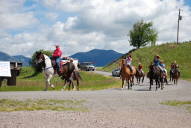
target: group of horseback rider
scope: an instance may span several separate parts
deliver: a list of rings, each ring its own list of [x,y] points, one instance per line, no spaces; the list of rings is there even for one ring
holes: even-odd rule
[[[55,45],[56,49],[54,51],[52,55],[52,59],[55,60],[56,64],[56,71],[59,72],[60,70],[60,64],[62,53],[62,52],[59,45]],[[152,63],[155,67],[160,69],[161,71],[165,72],[165,73],[167,77],[167,71],[165,67],[164,61],[162,60],[160,60],[160,56],[159,55],[155,55],[157,56],[154,56],[153,63]],[[126,63],[132,73],[132,59],[133,61],[131,54],[128,54],[127,58],[126,56]],[[179,68],[178,63],[177,65],[175,60],[171,65],[171,71],[172,71]],[[139,62],[137,70],[142,73],[144,73],[142,64],[140,63]]]
[[[162,60],[160,60],[160,56],[159,55],[155,55],[152,63],[151,64],[155,66],[156,68],[160,68],[158,69],[162,71],[166,74],[167,77],[167,71],[165,67],[164,61]],[[132,73],[132,59],[133,61],[131,54],[127,54],[129,55],[126,57],[126,64],[129,68]],[[179,68],[178,64],[177,64],[175,60],[172,64],[171,62],[171,71],[175,71],[174,70]],[[138,63],[138,65],[137,70],[142,73],[144,73],[142,64],[140,63]]]

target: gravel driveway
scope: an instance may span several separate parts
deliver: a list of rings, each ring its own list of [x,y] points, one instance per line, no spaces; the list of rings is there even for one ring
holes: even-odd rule
[[[85,100],[84,106],[88,108],[89,112],[81,112],[59,111],[30,111],[8,112],[0,112],[0,128],[191,128],[191,114],[183,107],[175,107],[163,105],[159,104],[163,101],[172,100],[178,100],[183,101],[187,100],[191,101],[191,83],[187,81],[180,80],[178,85],[168,85],[162,90],[155,91],[153,87],[153,91],[148,91],[148,82],[146,79],[145,83],[139,86],[135,85],[132,90],[122,89],[118,88],[98,91],[63,91],[49,91],[45,92],[41,91],[21,92],[0,92],[0,99],[6,99],[4,98],[14,99],[18,99],[22,100],[27,99],[56,99]]]

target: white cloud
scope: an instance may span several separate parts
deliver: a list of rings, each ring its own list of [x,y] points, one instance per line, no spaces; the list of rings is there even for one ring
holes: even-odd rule
[[[48,7],[53,7],[53,8],[67,11],[72,12],[77,12],[85,9],[88,8],[89,4],[89,1],[87,0],[43,0],[43,4]]]
[[[1,0],[0,3],[1,7],[0,5],[0,13],[4,13],[17,11],[18,8],[22,8],[22,4],[24,3],[24,0]]]
[[[123,0],[119,1],[113,0],[90,0],[92,1],[86,0],[79,1],[69,0],[45,0],[44,3],[49,7],[55,7],[62,10],[70,12],[75,12],[79,13],[79,17],[75,27],[79,30],[80,28],[83,31],[89,32],[96,31],[100,31],[104,33],[108,36],[114,36],[118,38],[122,35],[122,36],[126,35],[131,28],[134,23],[142,19],[148,21],[153,21],[155,27],[159,33],[159,39],[165,41],[174,41],[171,37],[175,38],[176,34],[177,18],[178,8],[180,7],[186,9],[184,13],[190,12],[187,7],[183,5],[183,1],[171,0],[162,0],[164,1],[158,0]],[[164,34],[168,31],[171,35]]]
[[[51,20],[56,20],[58,18],[58,14],[56,13],[48,12],[50,13],[46,13],[46,17]]]
[[[35,24],[39,22],[38,21],[34,16],[33,12],[21,12],[24,11],[23,4],[24,4],[24,0],[1,0],[0,3],[1,7],[0,5],[0,28],[5,30],[9,29],[7,30],[17,29],[21,28],[30,27]]]
[[[29,27],[29,26],[34,24],[38,22],[38,20],[34,18],[33,13],[13,13],[15,14],[9,13],[5,13],[7,14],[0,14],[0,28],[3,29],[16,29],[20,28]]]

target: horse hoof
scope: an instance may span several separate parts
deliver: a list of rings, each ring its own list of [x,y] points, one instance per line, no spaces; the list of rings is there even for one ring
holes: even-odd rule
[[[55,89],[55,87],[52,83],[51,88]]]

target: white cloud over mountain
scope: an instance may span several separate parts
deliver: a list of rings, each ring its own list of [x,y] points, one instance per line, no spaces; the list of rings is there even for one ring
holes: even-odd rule
[[[52,23],[48,25],[46,21],[40,21],[39,17],[35,15],[39,10],[35,13],[35,9],[27,11],[27,7],[24,6],[24,0],[1,0],[0,3],[5,6],[0,7],[0,18],[1,16],[0,27],[1,27],[0,34],[1,49],[10,54],[22,54],[28,56],[32,55],[33,52],[40,49],[54,50],[54,44],[61,45],[64,55],[70,55],[79,52],[87,51],[95,48],[108,49],[112,49],[122,53],[128,52],[132,47],[129,46],[128,39],[129,41],[128,33],[135,22],[142,20],[147,21],[152,21],[155,29],[158,31],[158,43],[162,43],[176,41],[177,18],[178,14],[178,8],[182,9],[183,20],[180,21],[180,41],[186,41],[190,40],[191,31],[191,7],[184,4],[183,0],[178,1],[176,0],[42,0],[33,0],[46,9],[40,10],[46,19],[52,21]],[[12,34],[12,30],[22,31]],[[59,18],[65,15],[65,19]],[[33,31],[27,31],[29,27]]]

